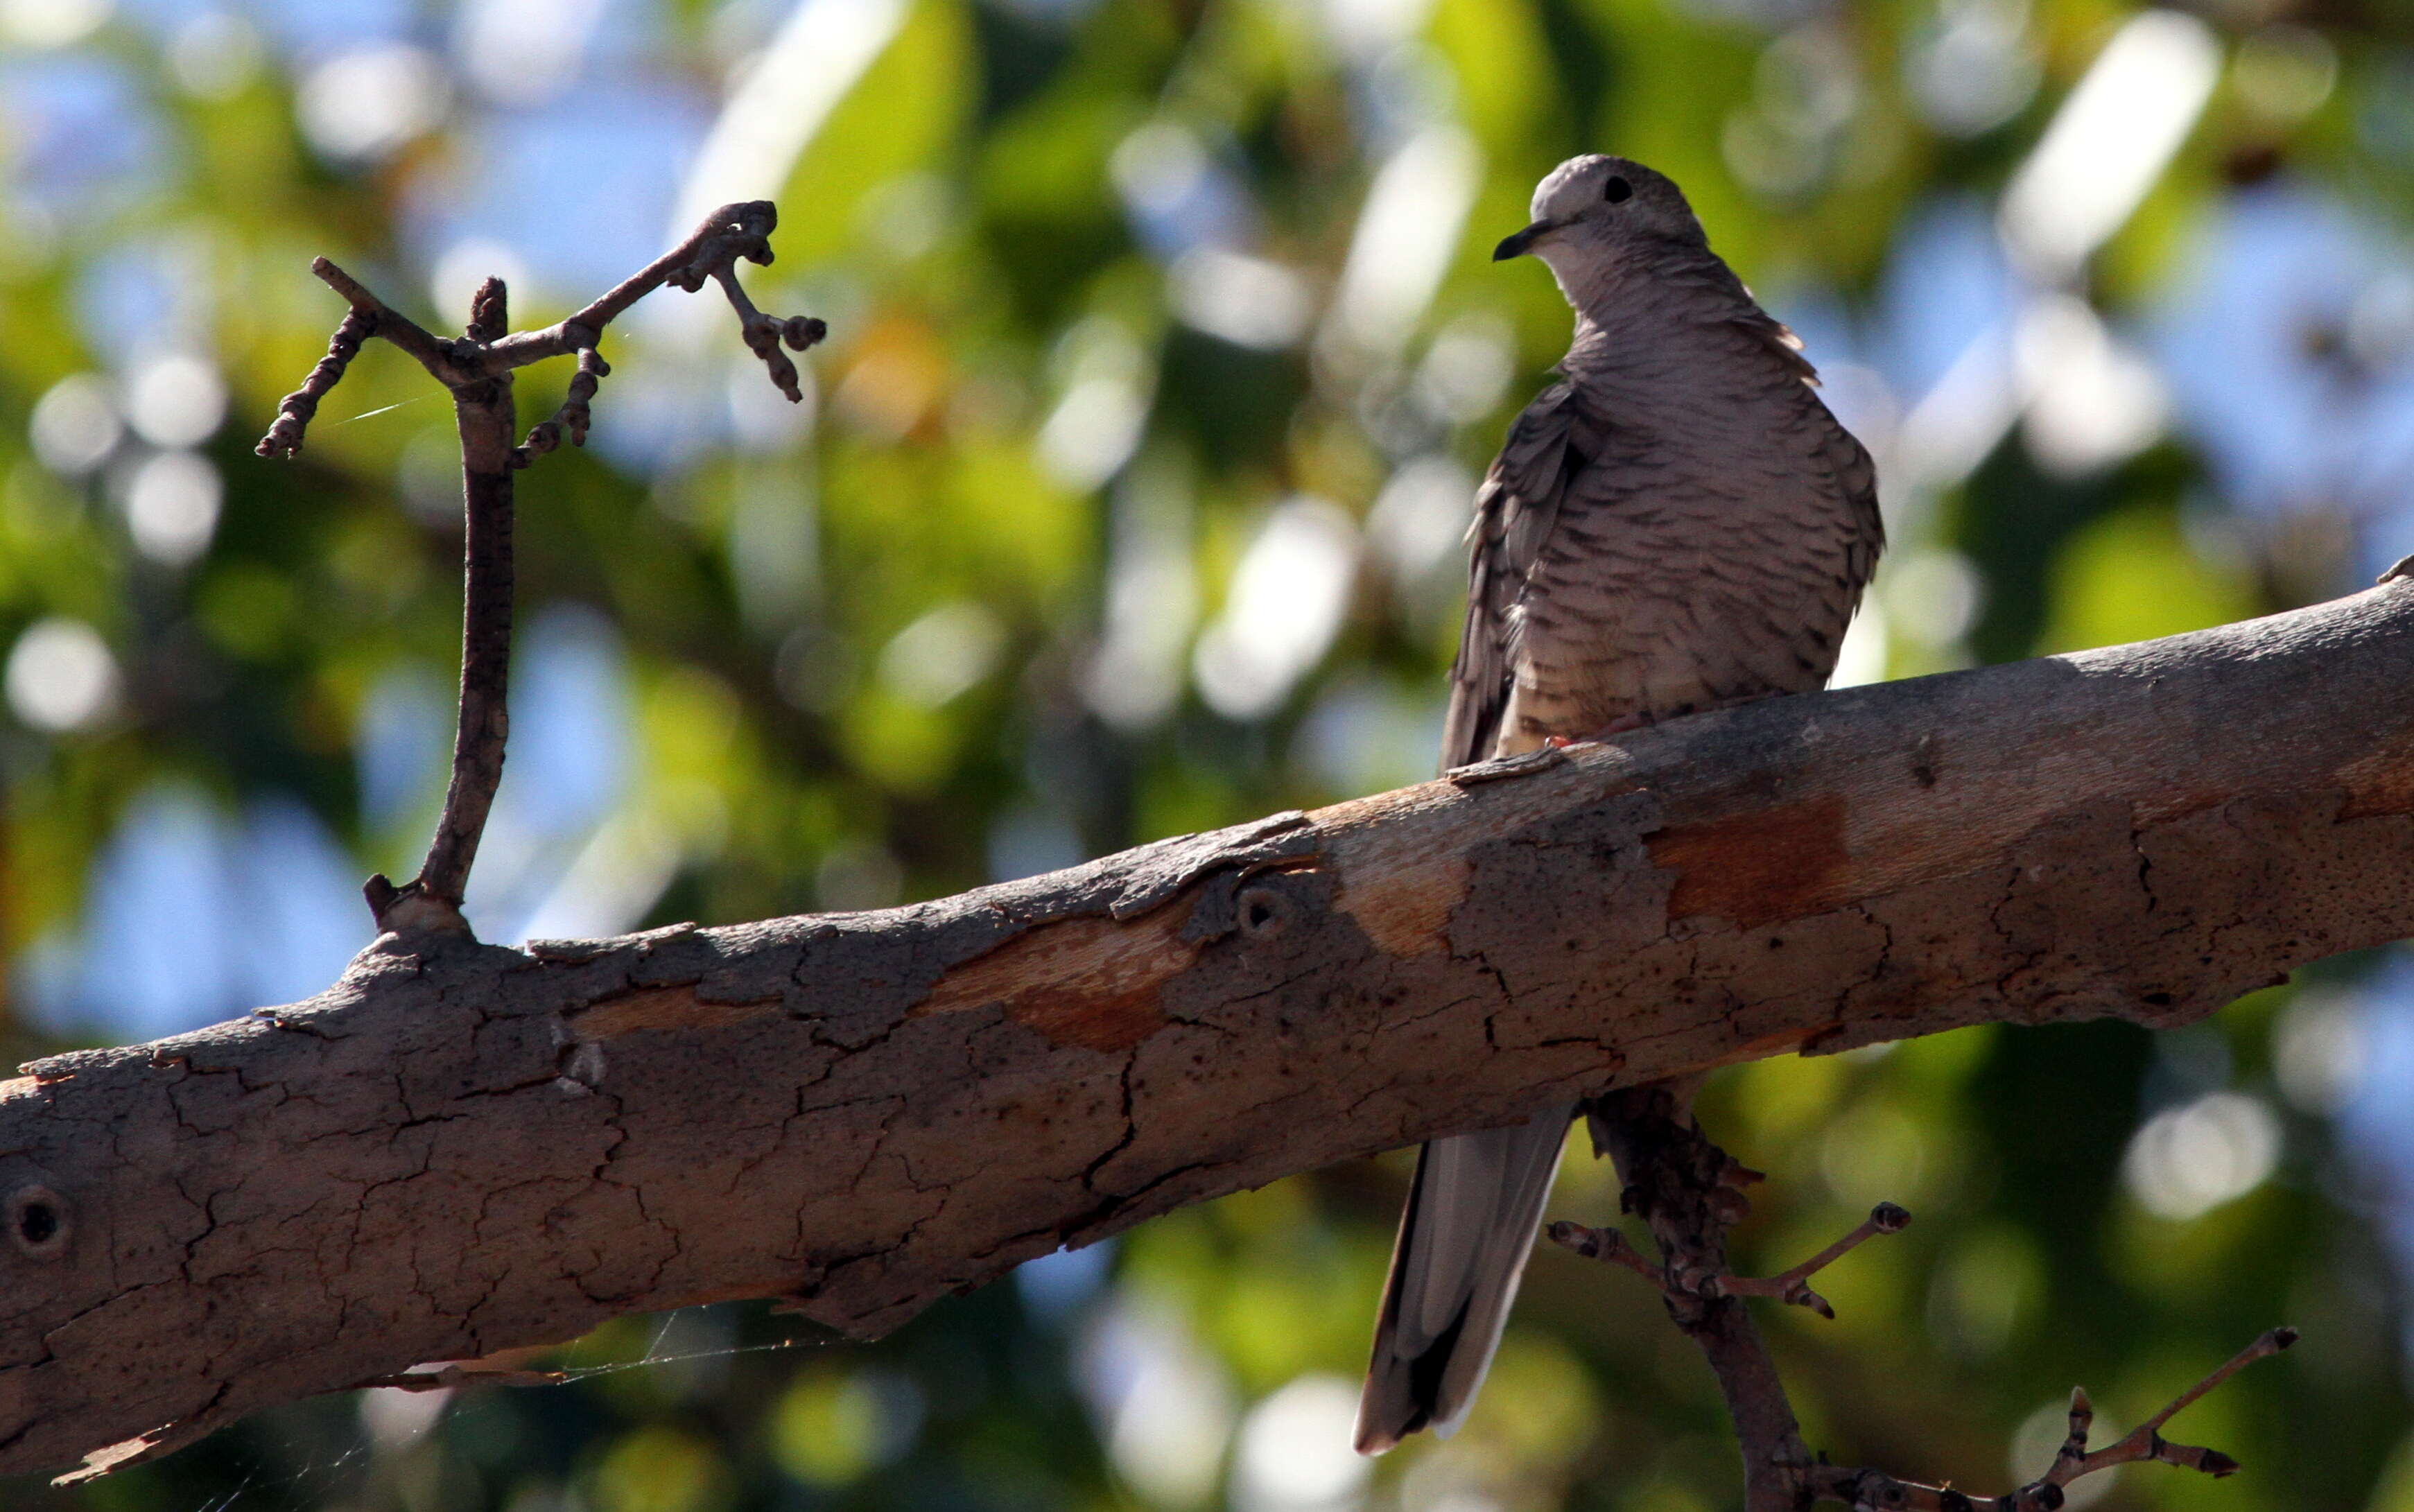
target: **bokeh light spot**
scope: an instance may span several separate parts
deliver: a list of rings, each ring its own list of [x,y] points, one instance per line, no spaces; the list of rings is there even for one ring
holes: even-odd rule
[[[113,707],[120,681],[116,662],[101,635],[82,620],[53,615],[37,621],[21,634],[7,657],[4,684],[9,706],[21,720],[35,729],[56,733],[83,728],[97,721]]]

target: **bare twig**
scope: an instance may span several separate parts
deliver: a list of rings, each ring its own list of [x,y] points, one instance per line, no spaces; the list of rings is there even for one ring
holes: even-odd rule
[[[300,452],[308,422],[367,336],[380,335],[411,356],[454,394],[464,470],[465,541],[464,653],[454,766],[442,814],[418,878],[398,887],[380,874],[364,890],[380,930],[427,928],[468,934],[460,902],[502,771],[508,730],[507,697],[513,593],[513,472],[557,449],[566,430],[574,446],[583,446],[591,422],[590,403],[610,368],[598,348],[607,325],[642,297],[666,283],[693,293],[716,279],[739,317],[741,336],[792,403],[802,398],[798,374],[780,345],[800,351],[822,340],[827,328],[816,318],[772,318],[755,307],[736,278],[736,260],[769,264],[776,210],[768,200],[723,205],[678,246],[572,317],[540,332],[512,333],[503,282],[490,277],[479,289],[462,338],[440,338],[391,308],[327,258],[315,259],[312,271],[351,306],[304,387],[287,397],[257,452],[290,459]],[[547,358],[575,354],[578,365],[559,409],[513,446],[514,370]]]
[[[2079,1465],[2064,1476],[2061,1460],[2048,1477],[2061,1476],[2063,1483],[2116,1464],[2143,1460],[2154,1460],[2193,1469],[2219,1477],[2234,1473],[2239,1467],[2235,1460],[2216,1450],[2169,1444],[2159,1436],[2161,1428],[2173,1416],[2247,1365],[2289,1348],[2300,1337],[2298,1329],[2286,1326],[2269,1330],[2112,1445],[2086,1455]],[[2092,1421],[2092,1409],[2082,1389],[2075,1388],[2072,1411],[2073,1435],[2083,1448],[2082,1413]]]
[[[741,319],[741,334],[748,347],[765,362],[774,382],[792,403],[802,400],[797,371],[780,348],[782,341],[799,352],[822,339],[827,328],[816,318],[799,317],[783,319],[765,315],[753,304],[737,279],[734,269],[724,263],[712,271]]]
[[[278,417],[255,449],[261,456],[289,459],[300,451],[303,436],[322,397],[336,385],[363,342],[380,328],[377,312],[357,307],[348,312],[331,337],[328,353],[314,368],[301,388],[281,400]]]
[[[1661,1285],[1672,1317],[1701,1346],[1720,1382],[1737,1430],[1746,1467],[1746,1505],[1751,1512],[1794,1512],[1818,1499],[1885,1512],[2057,1512],[2070,1482],[2122,1464],[2152,1460],[2224,1477],[2239,1469],[2236,1460],[2215,1449],[2169,1443],[2159,1432],[2168,1420],[2248,1364],[2289,1347],[2299,1335],[2288,1327],[2270,1330],[2110,1446],[2087,1451],[2094,1412],[2083,1389],[2073,1389],[2066,1437],[2043,1475],[1991,1500],[1974,1498],[1949,1486],[1902,1481],[1875,1469],[1814,1462],[1805,1448],[1786,1393],[1741,1298],[1761,1295],[1834,1313],[1806,1284],[1809,1277],[1873,1236],[1900,1232],[1911,1216],[1894,1204],[1881,1204],[1851,1234],[1784,1273],[1763,1279],[1737,1278],[1724,1271],[1724,1237],[1744,1209],[1735,1187],[1758,1176],[1736,1165],[1677,1113],[1676,1102],[1662,1085],[1609,1094],[1588,1104],[1597,1145],[1616,1159],[1626,1185],[1624,1206],[1649,1221],[1664,1259],[1655,1267],[1617,1232],[1564,1223],[1550,1225],[1550,1238],[1582,1254],[1628,1267]]]
[[[1811,1468],[1804,1482],[1810,1496],[1852,1505],[1918,1512],[2053,1512],[2064,1504],[2066,1487],[2083,1476],[2128,1463],[2153,1460],[2224,1478],[2240,1469],[2238,1461],[2221,1451],[2164,1441],[2159,1430],[2169,1418],[2248,1364],[2287,1349],[2299,1337],[2297,1329],[2282,1327],[2268,1331],[2115,1444],[2091,1453],[2085,1449],[2094,1413],[2084,1388],[2073,1388],[2067,1436],[2046,1473],[2015,1490],[1991,1499],[1974,1499],[1949,1487],[1900,1481],[1874,1470],[1819,1465]]]
[[[1808,1285],[1808,1279],[1871,1238],[1900,1232],[1910,1223],[1911,1213],[1894,1203],[1882,1202],[1852,1231],[1805,1262],[1767,1278],[1719,1277],[1711,1281],[1724,1295],[1773,1297],[1790,1305],[1803,1306],[1831,1321],[1836,1316],[1832,1305]]]
[[[1807,1285],[1808,1279],[1870,1238],[1900,1232],[1911,1221],[1908,1211],[1892,1203],[1880,1203],[1859,1226],[1807,1261],[1770,1278],[1750,1278],[1706,1271],[1683,1280],[1667,1273],[1635,1250],[1620,1231],[1559,1221],[1547,1226],[1547,1238],[1585,1257],[1624,1266],[1663,1289],[1682,1289],[1705,1300],[1726,1297],[1766,1297],[1807,1308],[1832,1321],[1835,1315],[1832,1305]],[[1764,1178],[1761,1174],[1730,1163],[1717,1185],[1729,1188]]]
[[[563,404],[554,417],[534,426],[514,456],[514,467],[526,467],[536,458],[557,450],[562,432],[567,429],[574,446],[583,447],[591,421],[589,403],[599,387],[601,378],[609,375],[610,366],[592,347],[579,349],[577,371],[569,385]]]
[[[465,509],[463,660],[453,769],[438,827],[417,881],[402,889],[447,911],[454,920],[503,767],[508,733],[508,686],[513,611],[514,454],[510,437],[515,422],[512,374],[507,371],[453,388],[463,458]],[[473,300],[465,340],[488,346],[509,331],[506,289],[500,278],[485,278]]]

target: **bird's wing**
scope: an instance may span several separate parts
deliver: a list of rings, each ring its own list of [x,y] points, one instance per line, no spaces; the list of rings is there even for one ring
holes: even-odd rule
[[[1865,447],[1834,415],[1814,392],[1806,400],[1816,410],[1819,440],[1813,463],[1829,473],[1853,511],[1855,526],[1855,559],[1852,565],[1855,580],[1865,585],[1885,544],[1874,463]],[[1816,370],[1804,352],[1801,341],[1788,327],[1753,304],[1745,289],[1746,310],[1734,319],[1812,392],[1821,385]]]
[[[1874,571],[1876,560],[1885,544],[1875,465],[1864,445],[1820,404],[1825,422],[1816,461],[1831,473],[1852,511],[1855,524],[1852,559],[1847,569],[1855,584],[1865,586]],[[1859,594],[1857,587],[1853,600],[1857,605]]]
[[[1838,421],[1816,393],[1820,383],[1816,369],[1804,352],[1802,343],[1791,329],[1758,306],[1743,285],[1721,261],[1705,275],[1731,287],[1741,299],[1741,306],[1730,319],[1805,385],[1804,401],[1814,413],[1813,433],[1819,437],[1811,458],[1812,465],[1827,473],[1853,512],[1855,529],[1845,571],[1853,584],[1852,600],[1855,607],[1885,543],[1874,463],[1863,444]]]
[[[1854,559],[1850,569],[1855,582],[1865,585],[1885,544],[1874,463],[1863,444],[1835,418],[1814,393],[1806,399],[1817,411],[1819,442],[1813,463],[1829,473],[1852,509],[1856,528]],[[1715,271],[1742,296],[1742,308],[1731,319],[1813,392],[1820,386],[1817,371],[1803,350],[1803,344],[1791,329],[1760,308],[1732,273],[1721,262]]]
[[[1478,493],[1470,530],[1469,590],[1460,648],[1453,668],[1441,756],[1444,770],[1491,758],[1511,694],[1521,601],[1542,550],[1556,523],[1571,472],[1583,462],[1571,446],[1581,404],[1573,385],[1562,380],[1541,394],[1519,415]]]

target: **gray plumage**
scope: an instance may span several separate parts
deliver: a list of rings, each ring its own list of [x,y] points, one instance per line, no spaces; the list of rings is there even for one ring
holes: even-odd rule
[[[1468,609],[1444,733],[1444,768],[1825,684],[1884,541],[1868,452],[1825,408],[1798,344],[1717,257],[1675,183],[1630,160],[1588,155],[1560,165],[1536,189],[1532,226],[1501,243],[1496,259],[1532,252],[1548,264],[1576,314],[1574,340],[1555,382],[1516,419],[1475,500]],[[1422,1151],[1395,1249],[1359,1416],[1358,1449],[1377,1454],[1427,1426],[1446,1433],[1463,1417],[1488,1365],[1533,1242],[1572,1108],[1559,1105],[1520,1125],[1434,1141]]]

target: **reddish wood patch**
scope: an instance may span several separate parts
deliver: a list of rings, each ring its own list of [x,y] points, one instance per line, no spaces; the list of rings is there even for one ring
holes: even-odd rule
[[[723,1003],[699,1001],[693,984],[646,988],[596,1002],[565,1015],[579,1039],[606,1040],[635,1031],[653,1030],[686,1030],[726,1027],[774,1015],[780,1010],[777,999],[747,1003]]]
[[[2336,776],[2346,790],[2346,800],[2336,817],[2341,822],[2380,815],[2414,812],[2414,752],[2408,751],[2407,740],[2402,736],[2337,768]]]
[[[1141,921],[1123,925],[1107,918],[1080,918],[1032,930],[947,973],[913,1013],[914,1016],[1001,1004],[1007,1017],[1059,1044],[1107,1053],[1127,1052],[1165,1024],[1159,1005],[1163,986],[1195,960],[1199,946],[1178,939],[1185,910],[1166,909]]]
[[[1655,865],[1677,874],[1667,910],[1670,920],[1703,915],[1721,917],[1747,929],[1823,911],[1844,897],[1843,880],[1851,863],[1844,843],[1846,803],[1841,793],[1830,793],[1808,800],[1739,816],[1669,828],[1647,838]]]

